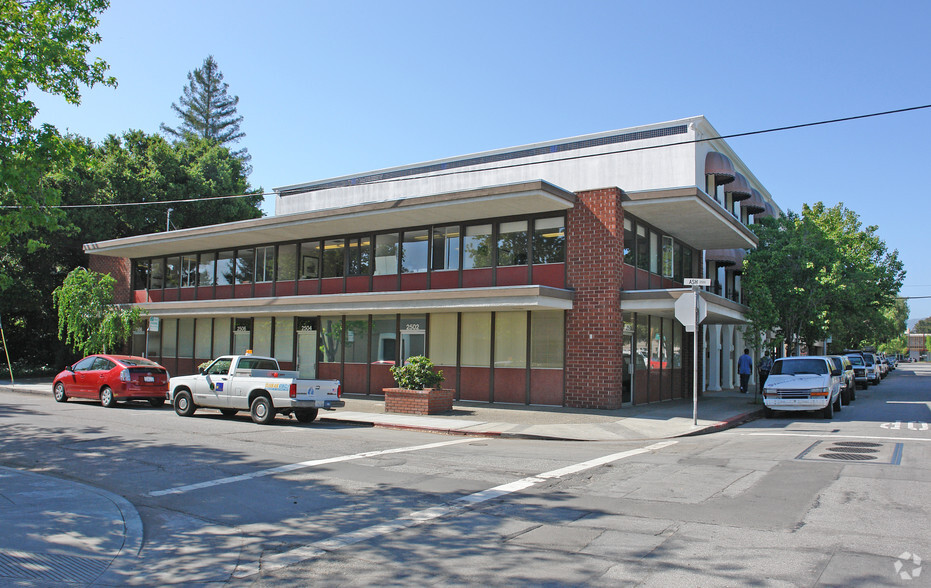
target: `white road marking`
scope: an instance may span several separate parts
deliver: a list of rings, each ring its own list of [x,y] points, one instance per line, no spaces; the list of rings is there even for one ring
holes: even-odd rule
[[[440,442],[422,445],[359,453],[357,454],[312,460],[296,463],[239,475],[162,490],[149,492],[148,496],[155,497],[173,494],[179,494],[190,491],[236,482],[245,481],[253,479],[322,465],[390,454],[401,453],[423,450],[470,442],[474,442],[476,438],[464,438],[451,441]]]
[[[788,436],[825,438],[823,437],[837,438],[870,439],[889,440],[900,441],[931,441],[931,438],[911,437],[876,436],[860,435],[846,435],[830,433],[818,434],[808,434],[785,432],[754,432],[750,433],[741,433],[752,436]]]
[[[548,480],[562,477],[633,456],[661,449],[677,443],[677,441],[672,440],[656,443],[646,447],[608,455],[518,480],[458,498],[450,502],[423,510],[411,512],[396,519],[322,540],[309,545],[284,552],[272,554],[255,563],[239,565],[233,573],[234,578],[244,578],[265,571],[280,569],[354,544],[428,522],[438,518],[468,510],[477,504],[534,486]]]

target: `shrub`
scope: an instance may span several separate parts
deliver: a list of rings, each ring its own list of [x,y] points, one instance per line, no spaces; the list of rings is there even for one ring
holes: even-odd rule
[[[407,363],[402,366],[393,366],[389,369],[399,388],[414,390],[420,390],[438,387],[442,383],[444,379],[442,371],[434,371],[434,365],[432,361],[423,356],[415,356],[408,359]]]

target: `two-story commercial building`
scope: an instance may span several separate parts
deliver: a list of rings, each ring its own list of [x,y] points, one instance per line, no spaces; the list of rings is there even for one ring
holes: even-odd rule
[[[441,370],[459,400],[601,408],[666,400],[691,394],[692,338],[675,318],[675,301],[687,291],[683,278],[709,276],[715,283],[702,294],[708,309],[703,336],[701,368],[707,390],[733,386],[735,361],[743,342],[735,326],[745,322],[739,278],[743,252],[758,243],[748,225],[761,216],[779,213],[766,190],[703,116],[433,161],[277,188],[275,216],[87,244],[92,268],[118,277],[120,301],[139,305],[159,321],[157,329],[137,331],[131,349],[162,362],[174,374],[192,373],[200,363],[220,354],[248,350],[277,357],[283,365],[310,377],[339,378],[348,393],[377,394],[394,384],[388,368],[414,355],[427,354]]]

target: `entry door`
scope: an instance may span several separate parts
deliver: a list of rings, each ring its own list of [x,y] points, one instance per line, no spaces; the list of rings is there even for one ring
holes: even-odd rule
[[[425,354],[425,345],[426,335],[425,330],[419,329],[401,330],[401,365],[406,364],[407,360],[411,357]]]
[[[296,365],[300,378],[305,379],[315,379],[317,372],[316,368],[317,348],[317,330],[299,330],[297,333],[297,342]]]

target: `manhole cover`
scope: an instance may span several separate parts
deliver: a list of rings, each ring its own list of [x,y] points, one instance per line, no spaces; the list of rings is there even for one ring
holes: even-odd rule
[[[821,454],[820,457],[829,459],[858,461],[865,460],[873,460],[877,459],[876,456],[851,453],[829,453],[825,454]]]
[[[829,447],[828,451],[843,453],[878,453],[877,449],[868,448],[864,447]]]
[[[882,447],[882,443],[864,442],[835,442],[834,445],[836,446],[851,447],[873,447],[875,448]]]

